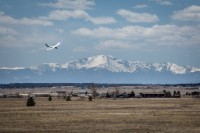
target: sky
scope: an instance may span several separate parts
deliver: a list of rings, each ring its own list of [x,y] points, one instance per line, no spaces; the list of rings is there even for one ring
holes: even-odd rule
[[[114,57],[131,61],[158,62],[168,62],[175,63],[179,65],[200,67],[200,0],[47,0],[43,1],[39,0],[0,0],[0,67],[27,67],[39,65],[45,63],[58,63],[63,64],[69,61],[97,55],[109,55]],[[44,44],[54,45],[62,38],[62,44],[55,50],[47,51]]]

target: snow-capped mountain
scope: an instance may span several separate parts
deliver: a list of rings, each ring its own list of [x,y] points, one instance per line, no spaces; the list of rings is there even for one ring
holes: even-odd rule
[[[167,63],[146,63],[137,61],[133,62],[128,61],[124,60],[117,59],[111,56],[100,55],[96,56],[95,56],[87,58],[80,60],[69,62],[60,66],[63,68],[68,69],[72,68],[73,69],[96,69],[94,70],[102,69],[107,70],[113,72],[124,72],[133,73],[137,70],[144,70],[148,71],[153,70],[159,72],[164,71],[168,71],[175,74],[185,74],[189,72],[200,72],[200,68],[188,67],[178,66],[177,64]]]
[[[44,64],[27,68],[22,67],[8,68],[4,67],[0,68],[0,83],[27,82],[75,82],[73,83],[82,82],[80,83],[87,82],[110,83],[152,83],[150,84],[159,83],[200,83],[200,68],[181,66],[171,63],[148,63],[137,61],[132,61],[134,62],[119,59],[109,56],[102,55],[94,56],[78,60],[68,62],[64,64],[50,63],[44,63]]]

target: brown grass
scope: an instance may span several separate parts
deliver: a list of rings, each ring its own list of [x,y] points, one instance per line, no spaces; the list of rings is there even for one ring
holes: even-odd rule
[[[200,99],[188,98],[180,98],[172,99],[168,98],[148,99],[120,99],[114,100],[110,99],[94,100],[92,102],[88,102],[88,100],[80,101],[76,99],[72,99],[72,101],[66,101],[63,99],[53,98],[53,101],[48,101],[48,98],[35,98],[36,103],[36,107],[26,107],[26,99],[4,99],[0,98],[0,132],[6,133],[7,132],[13,133],[18,132],[53,132],[82,132],[80,133],[91,132],[89,133],[99,132],[103,133],[110,132],[116,133],[117,132],[139,132],[143,133],[146,132],[150,133],[159,132],[165,132],[172,133],[170,132],[193,133],[200,133]]]

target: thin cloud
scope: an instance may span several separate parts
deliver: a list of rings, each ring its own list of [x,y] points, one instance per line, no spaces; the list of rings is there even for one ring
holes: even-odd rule
[[[83,19],[86,21],[88,21],[94,24],[108,24],[115,23],[116,21],[113,17],[109,17],[105,16],[101,17],[93,17],[88,14],[85,10],[75,9],[77,10],[55,10],[50,12],[48,16],[40,16],[37,18],[26,18],[26,17],[19,19],[14,18],[5,14],[5,13],[0,11],[0,23],[12,24],[29,25],[35,25],[48,26],[52,26],[54,25],[53,21],[57,20],[61,21],[66,20],[70,18],[79,19]],[[66,1],[67,4],[67,2],[72,3],[74,3],[74,7],[75,5],[78,7],[76,4],[85,3],[86,6],[87,5],[92,5],[94,4],[89,4],[93,2],[88,0],[76,1],[78,0],[73,1],[69,0],[70,1]],[[57,2],[66,2],[61,0]],[[83,9],[85,8],[80,8]]]
[[[26,28],[26,30],[24,30],[24,26],[18,26],[14,29],[10,28],[5,28],[7,29],[0,28],[0,41],[1,39],[0,47],[31,47],[36,46],[43,47],[43,44],[46,43],[47,40],[55,41],[55,42],[59,40],[57,39],[61,37],[60,36],[59,32],[54,30],[55,31],[54,33],[50,32],[51,33],[46,32],[46,30],[34,30],[30,28]],[[15,29],[18,29],[16,34]],[[6,30],[8,31],[5,31]]]
[[[89,9],[96,4],[95,3],[93,0],[58,0],[57,2],[41,3],[38,5],[42,6],[46,6],[62,9],[70,9],[75,10],[77,9],[82,10]]]
[[[200,28],[199,26],[193,27],[195,26],[186,26],[166,25],[155,25],[151,27],[133,26],[125,26],[121,28],[113,28],[115,29],[105,27],[101,27],[93,29],[83,28],[78,29],[74,31],[72,31],[73,34],[83,36],[95,38],[106,39],[113,40],[117,39],[120,40],[133,41],[138,42],[138,44],[142,43],[147,45],[151,44],[162,45],[197,45],[200,40],[198,37],[200,33]]]
[[[93,24],[109,24],[116,23],[116,20],[112,17],[91,17],[85,20],[91,21]]]
[[[98,46],[95,48],[99,49],[103,49],[116,48],[122,48],[127,49],[128,48],[132,48],[133,46],[129,44],[129,43],[125,41],[115,40],[105,40],[107,41],[100,42]]]
[[[176,20],[191,21],[198,21],[199,23],[200,19],[200,6],[195,5],[191,5],[193,6],[190,6],[182,10],[177,11],[173,12],[172,19]]]
[[[46,17],[41,17],[41,18],[49,20],[66,20],[70,18],[79,19],[84,19],[85,21],[89,21],[93,23],[94,24],[109,24],[114,23],[117,21],[114,18],[110,17],[105,17],[107,16],[101,17],[93,17],[89,15],[86,11],[82,10],[57,10],[50,12],[50,14]]]
[[[115,33],[115,35],[113,34],[114,29],[109,28],[105,27],[100,27],[92,30],[87,28],[81,28],[71,32],[74,34],[84,36],[88,36],[98,38],[110,38],[118,36],[116,34],[120,34],[119,33],[117,30],[118,33]]]
[[[141,13],[133,12],[128,10],[122,9],[121,9],[117,11],[117,14],[121,16],[127,20],[127,21],[135,23],[141,22],[146,23],[158,22],[159,20],[158,16],[154,14],[145,13]]]
[[[169,6],[173,5],[173,3],[168,0],[152,0],[154,1],[158,4],[160,5]]]
[[[109,24],[114,23],[117,21],[112,17],[103,16],[97,17],[93,17],[88,14],[85,10],[90,9],[91,9],[91,7],[96,5],[94,0],[58,0],[57,2],[41,3],[38,5],[42,6],[46,6],[53,7],[58,9],[60,10],[55,10],[50,12],[50,14],[46,17],[40,17],[40,18],[52,20],[65,20],[71,18],[79,19],[83,19],[86,21],[88,21],[94,24]]]
[[[139,8],[137,9],[144,8],[148,7],[149,6],[145,4],[140,4],[133,7],[134,8]]]
[[[18,40],[15,36],[11,35],[3,35],[5,36],[0,36],[0,40],[1,40],[0,46],[13,47],[17,46],[16,45],[16,43]],[[19,45],[20,45],[20,44],[19,43]]]
[[[0,34],[5,35],[17,35],[18,34],[17,31],[11,28],[5,27],[1,27],[0,25]]]
[[[79,46],[75,48],[74,47],[73,52],[87,52],[89,50],[87,48],[80,46]]]
[[[50,12],[48,16],[49,17],[43,17],[50,20],[65,20],[69,18],[88,18],[90,17],[87,12],[86,12],[83,10],[71,10],[73,11],[69,10],[55,10],[51,12]]]
[[[25,17],[21,19],[16,19],[7,15],[3,12],[0,12],[0,16],[1,20],[0,18],[0,23],[13,24],[29,25],[37,25],[48,26],[52,26],[53,24],[53,22],[43,19],[39,18],[27,18]]]

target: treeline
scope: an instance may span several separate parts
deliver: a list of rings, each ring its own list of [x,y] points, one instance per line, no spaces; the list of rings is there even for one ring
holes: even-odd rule
[[[0,84],[0,88],[32,88],[49,87],[56,87],[69,86],[80,87],[84,89],[84,88],[89,86],[92,84],[90,83],[11,83],[9,84]],[[192,84],[116,84],[112,83],[114,84],[100,83],[94,83],[95,85],[95,87],[108,87],[125,86],[149,86],[153,85],[168,86],[176,86],[189,87],[193,87],[200,86],[200,83]]]
[[[93,83],[12,83],[8,84],[0,84],[0,88],[33,88],[48,87],[56,87],[69,86],[80,87],[84,89],[84,88],[89,86]],[[142,86],[142,84],[114,84],[98,83],[94,83],[95,85],[95,87],[109,87],[124,86]]]

